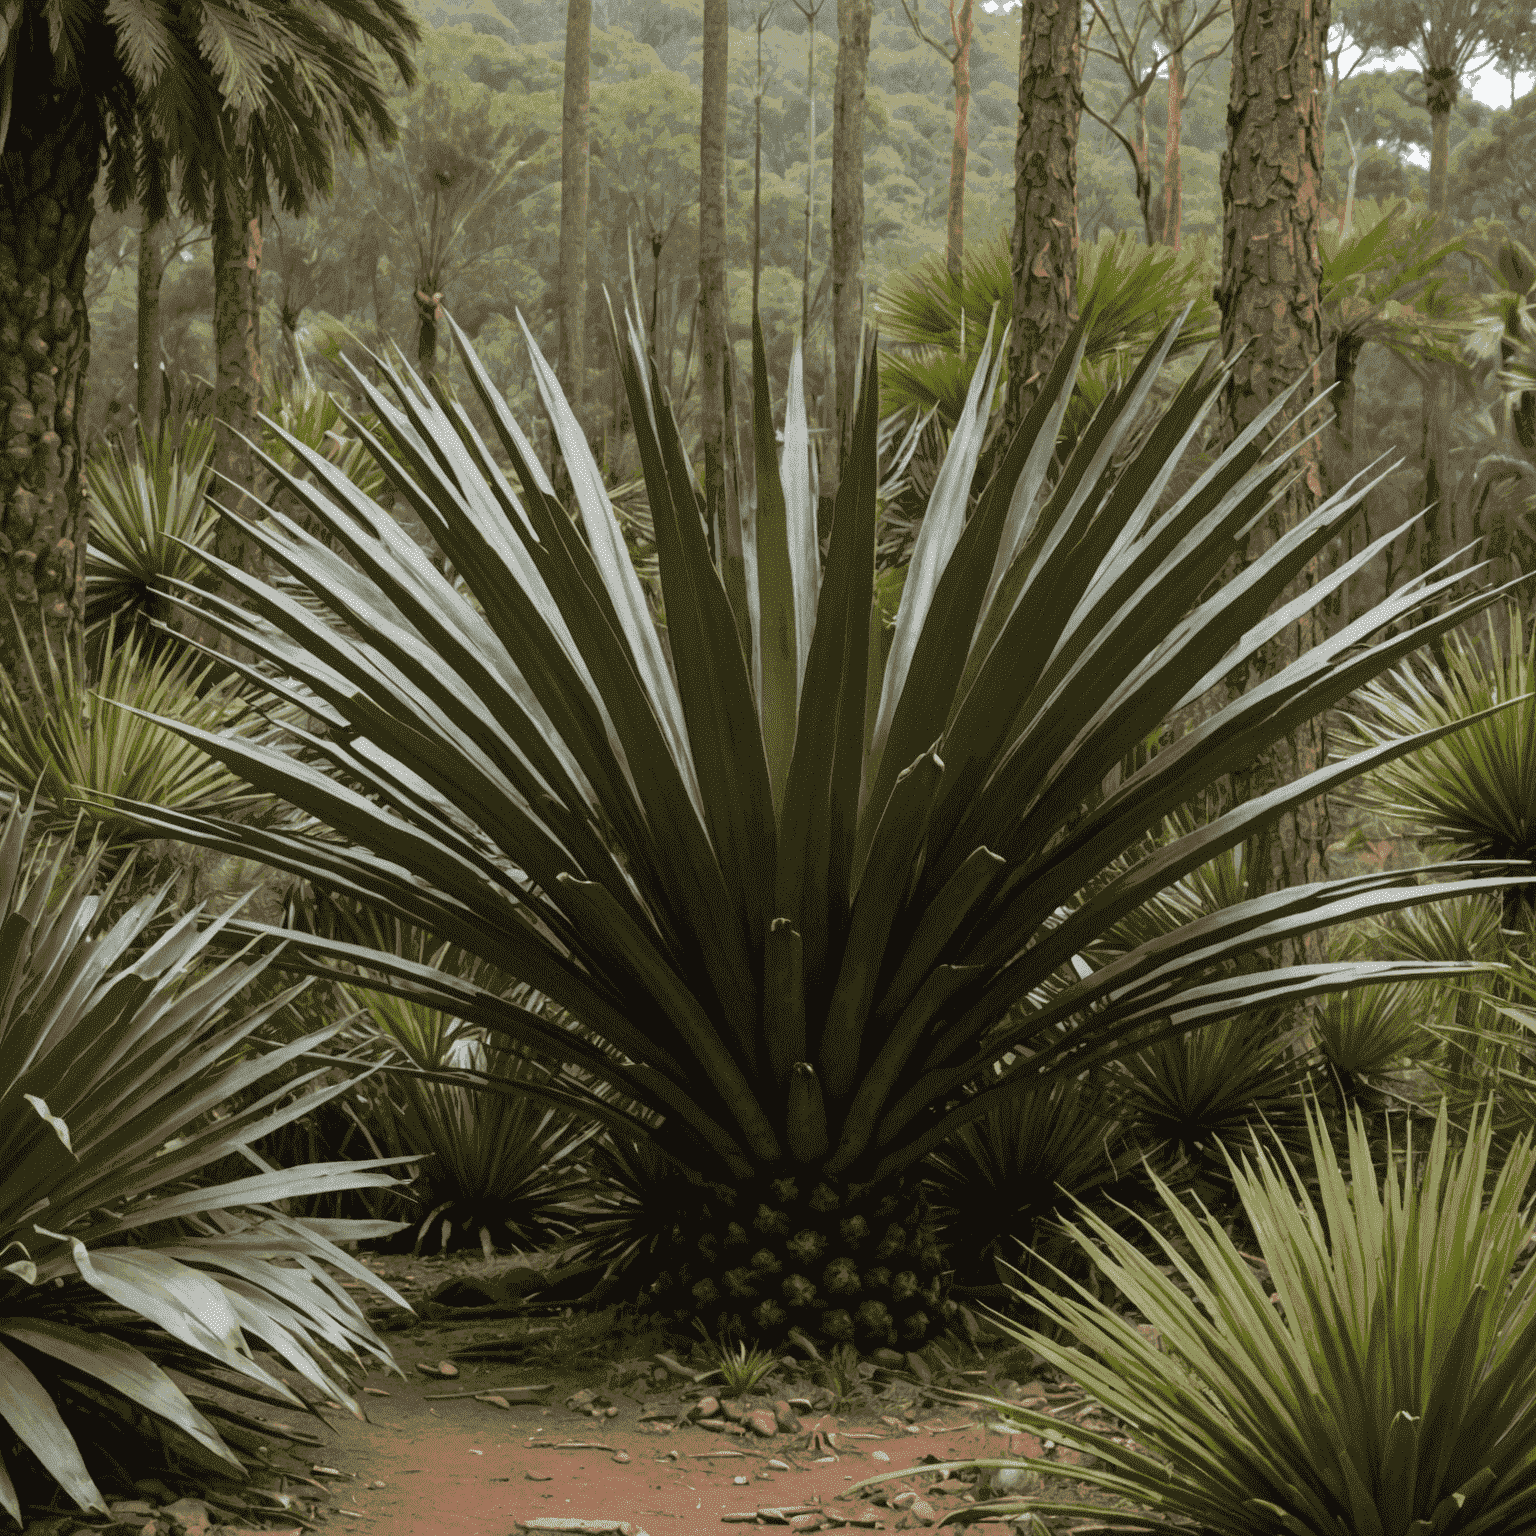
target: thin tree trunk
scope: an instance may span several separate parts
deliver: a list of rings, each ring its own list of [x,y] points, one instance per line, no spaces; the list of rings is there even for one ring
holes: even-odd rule
[[[808,347],[811,294],[810,286],[816,132],[815,64],[816,19],[820,8],[819,3],[816,8],[804,11],[808,22],[807,88],[809,113],[807,147],[807,161],[802,272],[802,323],[801,328],[802,348]]]
[[[1015,214],[1011,244],[1013,307],[1004,439],[1011,435],[1026,413],[1036,377],[1050,367],[1076,316],[1077,220],[1076,159],[1082,101],[1081,9],[1075,0],[1033,0],[1023,11],[1020,52],[1019,117],[1015,156]]]
[[[159,367],[160,335],[159,312],[162,272],[160,240],[161,221],[152,222],[141,213],[138,249],[136,328],[136,410],[139,426],[151,441],[157,434],[162,393]]]
[[[754,153],[752,301],[754,314],[758,311],[761,273],[761,186],[763,73],[762,60],[762,37],[764,18],[760,13],[756,30],[756,70],[754,104]],[[654,306],[653,302],[653,331],[654,327]]]
[[[214,267],[215,395],[215,468],[247,494],[254,488],[255,462],[250,442],[258,437],[263,381],[260,333],[261,224],[242,194],[237,194],[243,216],[237,216],[222,188],[213,197],[212,250]],[[246,570],[254,569],[254,548],[233,521],[221,519],[216,535],[216,553],[231,564]],[[246,497],[214,481],[225,505],[246,516]]]
[[[971,93],[969,59],[973,30],[973,0],[963,0],[954,25],[955,53],[952,66],[955,106],[948,203],[946,263],[948,271],[957,278],[961,275],[964,243],[964,202],[968,152],[968,117]]]
[[[1163,242],[1177,251],[1180,246],[1182,198],[1181,133],[1185,86],[1182,50],[1174,47],[1168,58],[1168,87],[1164,177]]]
[[[30,716],[41,719],[47,702],[34,693],[21,653],[26,646],[46,679],[45,642],[59,659],[79,656],[84,610],[84,566],[88,521],[82,482],[78,411],[87,373],[89,331],[84,289],[95,183],[102,143],[97,112],[73,84],[56,85],[47,47],[36,40],[43,30],[24,23],[0,193],[0,416],[4,420],[0,468],[0,649],[0,662]]]
[[[561,137],[561,188],[558,298],[559,316],[557,375],[579,421],[585,369],[584,332],[587,278],[587,233],[589,186],[590,64],[591,0],[568,0]]]
[[[725,235],[729,19],[728,0],[705,0],[704,15],[700,136],[699,299],[701,428],[703,442],[706,520],[717,529],[723,578],[745,655],[750,659],[751,645],[732,424],[729,418],[731,361],[729,341]]]
[[[419,276],[413,296],[416,307],[418,328],[417,345],[418,371],[424,382],[429,381],[436,376],[436,351],[438,328],[442,314],[441,302],[443,297],[442,291],[436,288],[431,273]]]
[[[1422,379],[1422,447],[1425,475],[1422,505],[1429,509],[1424,520],[1421,547],[1421,570],[1428,570],[1443,558],[1454,510],[1448,503],[1444,481],[1446,445],[1445,422],[1450,409],[1449,381],[1442,369],[1430,363]],[[1429,174],[1429,209],[1434,214],[1444,216],[1447,206],[1450,115],[1459,93],[1459,79],[1453,71],[1426,71],[1424,77],[1431,120],[1431,148]]]
[[[1152,181],[1150,169],[1150,151],[1147,95],[1141,92],[1135,99],[1136,137],[1136,152],[1133,156],[1137,203],[1142,217],[1146,244],[1150,247],[1156,243],[1152,211]]]
[[[1320,299],[1324,89],[1330,0],[1236,0],[1227,147],[1222,163],[1224,264],[1218,292],[1223,352],[1236,360],[1220,401],[1222,435],[1230,442],[1275,395],[1304,375],[1310,380],[1288,415],[1298,410],[1317,392],[1325,317]],[[1259,850],[1259,878],[1265,885],[1292,884],[1320,877],[1328,833],[1326,804],[1311,803],[1290,814]],[[1255,559],[1312,510],[1324,493],[1323,464],[1316,439],[1299,448],[1300,479],[1245,541],[1237,558],[1239,568]],[[1234,798],[1245,798],[1301,776],[1325,761],[1326,742],[1319,722],[1301,726],[1232,783]],[[1321,637],[1322,617],[1314,613],[1276,638],[1227,685],[1233,695],[1271,675]],[[1317,579],[1313,568],[1287,597]]]
[[[861,343],[863,310],[864,124],[872,13],[872,0],[838,0],[839,38],[834,102],[831,231],[831,275],[834,357],[834,452],[829,489],[835,489],[855,414],[855,386]]]

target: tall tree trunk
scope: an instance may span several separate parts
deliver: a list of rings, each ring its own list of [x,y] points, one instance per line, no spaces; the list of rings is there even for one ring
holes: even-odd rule
[[[159,307],[163,268],[159,235],[161,224],[141,214],[138,248],[136,327],[136,411],[139,425],[146,437],[153,440],[157,433],[162,392],[159,363],[160,341]]]
[[[752,303],[755,316],[759,303],[761,264],[761,177],[762,145],[762,101],[764,89],[762,57],[762,33],[767,18],[760,9],[756,27],[756,68],[754,102],[754,154]],[[653,299],[652,329],[654,334],[655,305]]]
[[[807,85],[809,115],[808,124],[806,185],[802,272],[802,320],[801,329],[802,349],[809,346],[811,291],[810,287],[816,130],[815,59],[816,22],[820,7],[819,3],[815,8],[804,10],[808,23]]]
[[[255,481],[255,457],[248,441],[257,439],[263,390],[263,372],[260,341],[261,224],[242,192],[229,196],[220,188],[213,197],[212,252],[214,266],[215,396],[215,469],[235,483],[241,493],[250,493]],[[255,550],[236,522],[221,518],[215,538],[216,553],[231,564],[245,570],[254,569]],[[214,480],[215,493],[223,503],[243,516],[249,515],[247,497]]]
[[[729,25],[728,0],[704,0],[700,146],[699,251],[700,388],[706,519],[716,534],[724,581],[746,657],[752,655],[734,447],[735,436],[729,416],[731,363],[726,285],[726,155]]]
[[[436,351],[438,328],[442,319],[442,291],[436,288],[432,274],[419,275],[413,295],[417,316],[417,370],[425,383],[436,377]]]
[[[952,68],[955,98],[954,125],[949,186],[946,261],[948,271],[957,278],[961,275],[964,240],[964,202],[968,152],[968,117],[971,93],[969,59],[973,30],[973,0],[963,0],[954,23],[955,53]]]
[[[1445,370],[1432,363],[1427,366],[1422,383],[1422,452],[1425,474],[1422,504],[1429,509],[1423,523],[1420,570],[1429,570],[1443,558],[1454,513],[1447,501],[1444,475],[1447,446],[1446,422],[1450,409],[1450,385]],[[1426,70],[1424,74],[1428,108],[1431,116],[1431,149],[1429,173],[1429,209],[1434,214],[1444,216],[1447,207],[1450,116],[1459,94],[1459,78],[1453,70]]]
[[[93,105],[73,84],[56,85],[41,25],[27,21],[15,72],[11,116],[0,183],[0,410],[4,421],[0,477],[0,662],[29,714],[39,719],[48,704],[34,693],[21,652],[25,644],[46,679],[45,643],[58,658],[79,654],[84,612],[84,563],[88,526],[81,474],[80,412],[87,374],[89,327],[84,293],[95,180],[104,139]]]
[[[1050,367],[1075,318],[1078,239],[1076,181],[1077,146],[1082,102],[1081,8],[1074,0],[1028,0],[1023,9],[1020,52],[1019,116],[1015,156],[1015,215],[1010,246],[1014,300],[1003,438],[1010,437],[1028,409],[1035,377]]]
[[[562,117],[560,234],[558,287],[559,327],[557,374],[579,421],[585,365],[584,335],[587,277],[587,234],[589,183],[590,62],[591,0],[568,0]]]
[[[835,458],[824,494],[837,484],[855,414],[855,387],[861,343],[863,311],[864,123],[872,15],[872,0],[838,0],[839,38],[834,102],[831,228],[831,286],[834,353],[834,431]]]
[[[1330,0],[1236,0],[1227,147],[1222,163],[1223,265],[1218,291],[1223,351],[1236,361],[1220,400],[1222,435],[1230,442],[1280,390],[1306,375],[1311,383],[1291,408],[1297,411],[1317,392],[1324,339],[1320,252],[1324,142],[1322,111]],[[1258,851],[1258,876],[1267,886],[1316,879],[1325,868],[1327,807],[1313,802],[1290,814]],[[1320,447],[1315,438],[1299,450],[1300,479],[1246,540],[1237,557],[1240,568],[1255,559],[1313,509],[1324,492]],[[1323,762],[1327,748],[1319,723],[1304,725],[1233,781],[1234,797],[1245,798],[1296,778]],[[1321,636],[1322,617],[1312,614],[1274,639],[1227,687],[1237,693],[1276,672]],[[1316,580],[1316,569],[1307,572],[1296,590]],[[1292,427],[1290,441],[1299,443],[1302,433]]]
[[[1164,177],[1163,242],[1177,251],[1180,246],[1182,202],[1181,130],[1185,88],[1182,49],[1174,47],[1168,58],[1168,86]]]
[[[1134,105],[1136,137],[1133,157],[1137,203],[1142,218],[1146,244],[1151,247],[1157,240],[1152,211],[1152,180],[1150,168],[1150,153],[1147,94],[1141,93],[1136,96]]]

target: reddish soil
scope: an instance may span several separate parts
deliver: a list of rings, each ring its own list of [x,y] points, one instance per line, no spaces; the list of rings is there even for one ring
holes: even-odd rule
[[[324,1447],[299,1451],[309,1482],[285,1485],[301,1498],[320,1499],[316,1483],[330,1490],[316,1511],[328,1531],[373,1536],[511,1536],[521,1523],[540,1517],[629,1520],[650,1536],[685,1536],[731,1529],[721,1517],[769,1506],[824,1504],[829,1513],[879,1522],[862,1528],[901,1529],[919,1523],[903,1511],[844,1496],[851,1483],[880,1473],[925,1468],[884,1486],[892,1493],[918,1487],[941,1516],[971,1501],[967,1490],[933,1491],[932,1462],[1040,1451],[1037,1442],[991,1431],[965,1408],[917,1398],[915,1426],[880,1422],[883,1402],[841,1421],[814,1411],[801,1415],[806,1431],[818,1427],[837,1436],[833,1446],[810,1448],[808,1433],[729,1437],[673,1420],[706,1391],[678,1379],[604,1385],[611,1366],[647,1352],[640,1340],[616,1340],[606,1357],[583,1368],[461,1361],[454,1380],[420,1374],[417,1365],[434,1365],[504,1325],[479,1321],[472,1325],[422,1323],[385,1335],[406,1378],[376,1370],[366,1378],[366,1424],[332,1412],[334,1431]],[[371,1263],[414,1299],[451,1275],[472,1271],[468,1261],[384,1260]],[[448,1399],[435,1394],[478,1392],[552,1382],[539,1402],[502,1408],[469,1396]],[[600,1420],[564,1405],[581,1388],[597,1389],[618,1412]],[[983,1536],[1000,1536],[1014,1528],[990,1521],[967,1527]],[[641,1414],[664,1411],[669,1417],[642,1423]],[[781,1380],[769,1395],[795,1395]],[[788,1471],[765,1466],[772,1457],[789,1464]]]

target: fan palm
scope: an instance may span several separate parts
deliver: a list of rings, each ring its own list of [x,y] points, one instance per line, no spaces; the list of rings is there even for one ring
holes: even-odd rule
[[[483,986],[338,940],[293,934],[278,963],[344,976],[350,966],[567,1064],[545,1096],[661,1146],[696,1181],[672,1231],[628,1277],[637,1292],[718,1334],[807,1332],[867,1346],[922,1339],[944,1316],[943,1256],[920,1186],[924,1157],[1008,1094],[1084,1072],[1207,1022],[1371,980],[1437,974],[1439,966],[1331,963],[1242,971],[1244,957],[1342,919],[1457,894],[1468,879],[1426,888],[1393,871],[1262,894],[1153,938],[1095,970],[1081,956],[1121,916],[1308,798],[1456,728],[1386,743],[1240,805],[1148,852],[1145,835],[1223,774],[1490,600],[1431,572],[1208,718],[1104,794],[1104,779],[1177,706],[1199,700],[1295,614],[1259,617],[1348,520],[1358,484],[1331,498],[1230,583],[1216,584],[1240,536],[1291,472],[1257,448],[1282,400],[1178,493],[1163,494],[1224,381],[1209,358],[1119,462],[1180,329],[1176,320],[1108,395],[1057,473],[1050,466],[1085,342],[1079,325],[969,518],[967,498],[998,369],[989,338],[923,521],[887,650],[872,637],[879,399],[870,356],[824,563],[817,544],[797,358],[779,458],[759,330],[753,351],[757,496],[749,655],[707,544],[697,480],[633,317],[619,349],[655,530],[667,623],[662,643],[582,432],[530,336],[534,372],[571,475],[578,529],[461,331],[462,357],[497,439],[493,452],[458,403],[387,366],[393,400],[356,373],[394,448],[368,440],[395,493],[427,527],[458,578],[451,584],[397,523],[321,457],[290,440],[315,481],[267,467],[340,547],[337,552],[277,512],[252,528],[285,585],[220,564],[248,607],[208,600],[209,620],[294,685],[324,732],[296,733],[303,755],[178,724],[171,728],[316,819],[313,831],[262,828],[144,805],[125,807],[151,828],[275,865],[416,924],[538,990],[582,1025],[581,1035]],[[1379,542],[1306,590],[1301,606],[1320,602],[1379,551]],[[992,1066],[1009,1054],[1028,1068],[999,1079]]]
[[[398,1302],[396,1294],[335,1243],[395,1232],[399,1223],[302,1220],[280,1214],[277,1204],[316,1192],[393,1186],[388,1160],[272,1168],[250,1146],[345,1091],[350,1080],[319,1087],[314,1067],[274,1090],[273,1077],[295,1060],[312,1060],[343,1026],[334,1023],[267,1052],[248,1050],[255,1030],[303,989],[291,987],[241,1016],[227,1011],[267,962],[211,959],[222,923],[200,926],[194,911],[151,938],[161,898],[151,895],[107,923],[113,891],[92,892],[99,860],[73,858],[69,844],[26,852],[31,814],[13,810],[0,827],[0,1236],[0,1508],[21,1521],[23,1501],[61,1489],[82,1508],[107,1513],[96,1478],[155,1454],[240,1476],[243,1452],[284,1432],[241,1411],[240,1399],[303,1408],[303,1400],[259,1358],[263,1350],[361,1418],[347,1379],[363,1355],[394,1366],[356,1304],[323,1267],[329,1264]],[[244,1173],[224,1182],[208,1175],[227,1159]]]
[[[0,0],[0,147],[9,170],[0,181],[0,304],[11,319],[0,331],[0,364],[17,386],[7,410],[5,452],[0,457],[0,516],[8,542],[0,600],[14,602],[25,649],[73,638],[88,523],[76,468],[80,461],[79,410],[89,338],[84,262],[98,176],[105,165],[108,200],[119,209],[136,196],[150,221],[165,216],[173,178],[188,212],[222,223],[260,212],[275,192],[294,211],[330,179],[335,144],[353,147],[393,129],[376,48],[408,82],[413,75],[408,52],[420,29],[404,0],[270,0],[237,9],[209,0],[170,7],[138,0]],[[0,625],[0,667],[17,675],[15,625]]]

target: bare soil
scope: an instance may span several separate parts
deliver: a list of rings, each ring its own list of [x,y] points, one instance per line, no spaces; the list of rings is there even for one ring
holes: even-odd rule
[[[909,1511],[846,1495],[850,1484],[885,1471],[909,1474],[883,1486],[888,1498],[907,1488],[920,1490],[937,1515],[958,1514],[978,1498],[976,1484],[939,1486],[933,1463],[983,1456],[1043,1453],[1032,1436],[1000,1434],[972,1410],[910,1383],[893,1382],[856,1393],[840,1414],[829,1412],[827,1389],[784,1372],[760,1392],[771,1398],[810,1397],[800,1433],[721,1435],[685,1421],[688,1410],[714,1387],[662,1376],[653,1359],[664,1343],[653,1335],[616,1336],[582,1352],[553,1344],[514,1363],[463,1358],[490,1339],[528,1330],[526,1321],[418,1321],[386,1336],[405,1377],[375,1370],[363,1384],[367,1423],[333,1411],[327,1443],[284,1458],[296,1475],[279,1486],[309,1503],[294,1506],[327,1530],[370,1536],[507,1536],[535,1519],[627,1520],[650,1536],[688,1536],[754,1524],[757,1509],[803,1506],[824,1509],[823,1528],[903,1529],[933,1523]],[[414,1303],[446,1281],[483,1270],[482,1259],[361,1256]],[[466,1394],[544,1385],[536,1401],[499,1406]],[[996,1390],[998,1366],[971,1358],[976,1389]],[[460,1354],[454,1378],[423,1374]],[[990,1536],[1015,1529],[987,1520],[967,1529]],[[585,1390],[597,1398],[573,1409],[566,1400]],[[1052,1490],[1057,1498],[1075,1490],[1065,1479]],[[552,1339],[562,1335],[559,1318],[548,1323]],[[580,1321],[564,1332],[580,1336]]]

